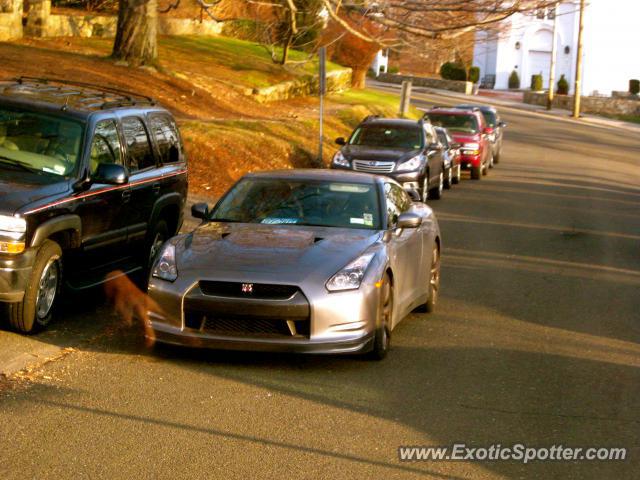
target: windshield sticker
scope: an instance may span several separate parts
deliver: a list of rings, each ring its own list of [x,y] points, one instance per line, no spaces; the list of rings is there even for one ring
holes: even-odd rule
[[[363,216],[363,221],[364,225],[371,226],[373,226],[373,215],[370,213],[364,213]]]
[[[53,168],[47,167],[43,167],[42,170],[46,172],[55,174],[59,175],[63,175],[65,172],[65,167],[59,165],[55,165]]]
[[[350,223],[353,224],[360,224],[364,225],[365,224],[365,220],[362,218],[357,218],[351,217],[350,219]]]
[[[267,217],[260,222],[263,224],[294,224],[298,223],[299,219],[295,218],[285,218],[271,217]]]

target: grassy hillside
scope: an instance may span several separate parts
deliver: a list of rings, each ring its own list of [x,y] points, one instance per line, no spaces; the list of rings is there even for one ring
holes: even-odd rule
[[[326,103],[324,159],[318,160],[318,98],[312,97],[260,105],[246,95],[246,90],[314,74],[318,67],[313,61],[284,66],[272,63],[268,50],[254,43],[225,38],[170,37],[160,39],[160,69],[135,69],[116,64],[108,58],[112,41],[100,39],[27,39],[14,43],[0,43],[0,75],[4,78],[25,75],[76,80],[119,87],[155,97],[175,114],[180,124],[191,165],[190,185],[195,193],[220,194],[234,181],[248,171],[276,168],[315,167],[327,164],[337,149],[333,141],[337,136],[348,136],[356,124],[366,115],[396,116],[399,98],[387,94],[364,90],[329,95]],[[306,53],[293,51],[290,56],[294,62],[306,60]],[[417,118],[418,112],[412,110],[411,115]],[[328,69],[340,68],[332,63]]]

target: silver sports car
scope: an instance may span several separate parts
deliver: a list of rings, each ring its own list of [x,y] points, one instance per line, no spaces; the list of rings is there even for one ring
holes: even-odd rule
[[[419,307],[430,312],[436,304],[440,282],[440,232],[434,213],[427,205],[416,201],[392,179],[361,173],[325,170],[289,170],[247,174],[225,194],[210,212],[205,203],[192,206],[192,214],[204,221],[194,232],[173,237],[165,244],[152,269],[149,292],[163,313],[149,312],[153,331],[158,342],[211,348],[320,353],[370,353],[373,358],[384,358],[389,348],[392,329],[409,313]]]

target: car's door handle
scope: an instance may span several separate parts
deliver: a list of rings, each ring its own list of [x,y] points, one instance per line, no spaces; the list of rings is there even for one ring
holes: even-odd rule
[[[154,194],[157,195],[159,194],[161,190],[161,186],[160,183],[157,182],[152,185],[152,189]]]
[[[122,199],[126,202],[128,202],[130,200],[131,196],[131,192],[130,190],[126,190],[122,192]]]

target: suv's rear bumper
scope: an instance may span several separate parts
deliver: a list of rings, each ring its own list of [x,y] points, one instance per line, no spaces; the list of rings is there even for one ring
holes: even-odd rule
[[[28,284],[36,254],[36,249],[30,249],[18,255],[0,255],[0,302],[19,302],[23,300],[24,294]]]

